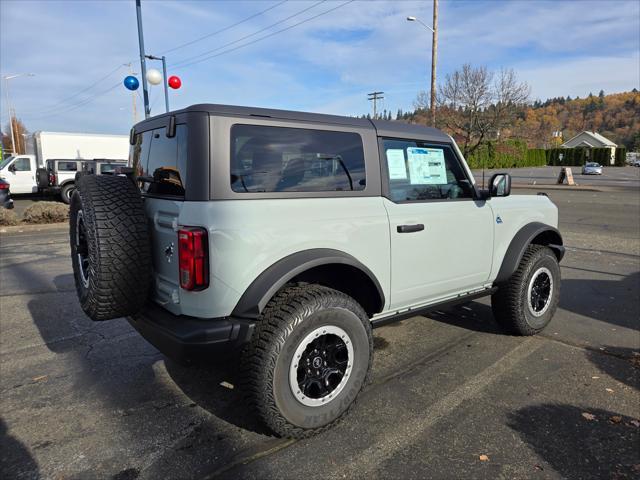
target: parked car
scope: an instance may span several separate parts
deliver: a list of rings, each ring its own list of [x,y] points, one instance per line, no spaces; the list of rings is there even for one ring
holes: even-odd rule
[[[116,167],[126,166],[126,160],[104,159],[89,160],[73,159],[52,159],[47,160],[45,168],[39,168],[36,173],[39,190],[51,194],[59,194],[64,203],[69,204],[76,187],[76,174],[80,172],[90,173],[99,175],[104,174],[112,174]]]
[[[640,160],[636,160],[632,161],[630,165],[636,167],[640,167]]]
[[[70,208],[71,261],[80,306],[95,322],[124,317],[150,342],[167,355],[185,361],[220,350],[240,354],[240,384],[256,414],[272,431],[283,437],[305,437],[330,428],[347,413],[371,375],[373,351],[372,327],[490,295],[494,317],[510,334],[533,335],[544,329],[556,312],[560,290],[560,261],[565,253],[558,227],[558,209],[546,195],[510,196],[511,178],[506,172],[493,175],[487,191],[479,189],[454,139],[437,129],[402,123],[277,110],[216,105],[198,105],[138,122],[131,133],[130,163],[126,175],[81,175]]]
[[[588,162],[583,166],[582,170],[582,174],[585,175],[602,175],[602,166],[598,163],[592,162]]]
[[[0,203],[3,208],[10,209],[14,209],[14,203],[11,198],[10,189],[10,183],[3,179],[0,179]]]

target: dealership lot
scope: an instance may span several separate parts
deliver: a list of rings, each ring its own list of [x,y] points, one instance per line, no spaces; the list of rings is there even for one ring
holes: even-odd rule
[[[184,367],[165,359],[123,320],[93,323],[84,316],[75,297],[65,227],[3,234],[0,238],[1,329],[0,343],[1,463],[9,478],[228,478],[475,477],[542,478],[631,477],[640,474],[640,210],[639,169],[627,167],[588,181],[611,180],[602,191],[549,189],[547,193],[560,209],[560,228],[568,248],[562,264],[563,283],[559,311],[543,335],[532,338],[508,337],[498,331],[486,299],[375,330],[374,380],[351,415],[335,429],[308,440],[290,441],[266,436],[240,402],[232,361],[223,358],[204,366]],[[514,193],[536,193],[527,188]]]

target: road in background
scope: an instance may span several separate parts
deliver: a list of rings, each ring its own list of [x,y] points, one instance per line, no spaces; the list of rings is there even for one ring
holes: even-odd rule
[[[1,468],[4,478],[89,478],[144,479],[167,478],[471,478],[634,478],[640,463],[639,331],[640,305],[640,190],[609,192],[548,190],[549,197],[560,207],[560,227],[567,245],[559,310],[544,334],[529,339],[504,335],[495,324],[487,299],[375,329],[374,379],[349,417],[336,428],[308,440],[290,441],[267,436],[240,400],[232,358],[216,359],[210,366],[183,367],[163,357],[123,320],[91,323],[80,311],[72,279],[66,228],[0,235],[0,309]],[[516,194],[536,192],[515,189]]]
[[[603,175],[581,175],[581,167],[571,167],[575,182],[579,185],[601,187],[625,187],[640,188],[640,168],[628,166],[624,167],[603,167]],[[492,174],[497,173],[506,172],[511,175],[514,184],[533,184],[533,183],[546,185],[555,184],[560,173],[561,167],[551,167],[539,167],[504,169],[489,169],[485,170],[485,181],[487,184]],[[473,170],[473,174],[479,186],[482,182],[482,170]]]

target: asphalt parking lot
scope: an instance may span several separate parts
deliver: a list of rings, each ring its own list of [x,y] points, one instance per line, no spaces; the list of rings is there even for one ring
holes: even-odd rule
[[[218,359],[207,365],[186,368],[169,361],[148,344],[123,320],[93,323],[84,316],[75,297],[65,227],[0,235],[0,336],[1,468],[3,478],[110,478],[114,479],[197,478],[604,478],[639,478],[640,468],[640,189],[626,185],[609,191],[547,190],[560,209],[560,226],[568,251],[562,263],[562,289],[559,311],[543,334],[530,338],[507,337],[496,327],[487,299],[376,329],[373,381],[350,416],[336,428],[311,439],[294,441],[267,437],[240,401],[232,359]],[[534,193],[524,189],[513,193]]]

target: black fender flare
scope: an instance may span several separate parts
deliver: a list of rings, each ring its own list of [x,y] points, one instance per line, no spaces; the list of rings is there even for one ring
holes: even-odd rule
[[[547,246],[553,250],[559,262],[563,258],[565,251],[561,234],[555,227],[538,222],[533,222],[524,226],[516,233],[507,249],[500,268],[494,283],[499,283],[507,281],[518,267],[528,245],[534,243]]]
[[[336,264],[348,265],[359,270],[367,276],[375,286],[379,296],[379,311],[385,305],[385,297],[381,285],[373,273],[353,256],[339,250],[324,248],[316,248],[302,251],[286,256],[270,266],[257,277],[244,292],[230,316],[255,319],[260,315],[266,305],[279,289],[296,276],[312,268],[323,265]]]

